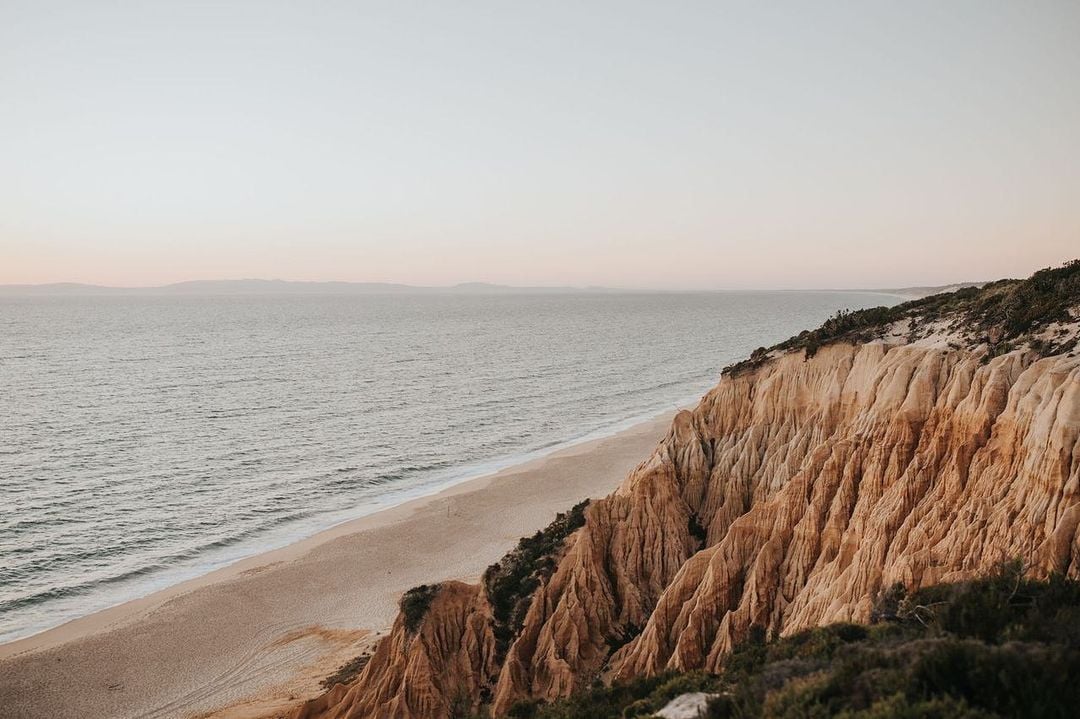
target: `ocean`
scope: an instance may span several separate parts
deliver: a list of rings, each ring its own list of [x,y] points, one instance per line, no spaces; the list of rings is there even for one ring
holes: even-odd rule
[[[722,366],[816,324],[838,309],[892,304],[900,298],[874,293],[820,292],[728,292],[724,293],[624,293],[0,297],[0,642],[23,637],[311,535],[319,530],[580,441],[609,434],[668,409],[691,403],[717,382]]]

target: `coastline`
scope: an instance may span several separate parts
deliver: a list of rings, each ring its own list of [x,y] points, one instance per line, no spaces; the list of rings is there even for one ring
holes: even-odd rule
[[[337,525],[280,548],[248,557],[209,573],[15,641],[0,644],[0,703],[19,716],[197,716],[229,706],[242,707],[221,716],[260,716],[318,689],[318,681],[375,639],[394,619],[398,595],[415,584],[451,579],[473,580],[521,537],[547,524],[553,516],[583,498],[602,496],[612,491],[632,468],[645,459],[667,429],[673,409],[610,434],[571,443],[496,472],[457,482],[428,494]],[[256,706],[242,702],[257,691],[264,699]]]
[[[164,570],[157,579],[106,602],[92,601],[92,605],[73,615],[60,614],[56,620],[42,626],[30,627],[27,633],[14,636],[0,631],[0,659],[7,655],[6,647],[66,625],[141,600],[197,583],[207,576],[234,566],[241,562],[282,550],[359,519],[375,515],[412,502],[429,498],[450,488],[484,478],[571,447],[618,434],[638,424],[652,420],[675,407],[695,405],[703,392],[596,428],[581,430],[571,436],[543,446],[529,448],[503,456],[453,467],[421,480],[418,485],[393,487],[383,496],[371,499],[348,510],[325,513],[318,525],[297,530],[270,533],[261,537],[258,548],[229,555],[208,558],[203,566]]]
[[[5,649],[12,645],[120,607],[186,587],[196,587],[205,578],[224,572],[242,562],[261,564],[260,558],[289,548],[369,517],[433,497],[457,486],[484,479],[580,445],[617,435],[638,425],[652,421],[679,408],[693,406],[706,390],[692,396],[598,427],[581,430],[567,438],[518,452],[447,469],[423,480],[418,485],[392,488],[386,495],[368,501],[349,510],[335,512],[317,527],[290,533],[270,534],[263,538],[262,547],[230,557],[212,559],[201,567],[188,568],[169,577],[170,572],[147,588],[120,595],[115,601],[95,606],[80,613],[16,636],[0,634],[0,660],[11,654]]]

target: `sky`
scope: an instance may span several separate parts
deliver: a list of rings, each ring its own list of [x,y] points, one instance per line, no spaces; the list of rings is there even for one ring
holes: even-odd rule
[[[1080,255],[1080,2],[1057,2],[555,2],[205,2],[1,1],[0,6],[0,283],[84,282],[128,286],[243,277],[451,284],[464,281],[680,289],[891,287],[1020,276]]]

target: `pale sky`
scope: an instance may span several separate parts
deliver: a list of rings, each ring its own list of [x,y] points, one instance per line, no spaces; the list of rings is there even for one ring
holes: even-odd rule
[[[67,2],[0,0],[0,283],[75,281],[122,285],[239,277],[450,284],[463,281],[673,288],[783,288],[900,286],[1015,276],[1080,255],[1080,2],[529,2]]]

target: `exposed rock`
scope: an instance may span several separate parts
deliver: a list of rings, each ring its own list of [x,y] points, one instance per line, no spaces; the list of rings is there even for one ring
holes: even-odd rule
[[[297,719],[316,717],[339,719],[362,717],[378,717],[388,719],[405,719],[409,717],[449,717],[459,707],[473,707],[481,701],[483,686],[494,671],[494,639],[491,633],[487,606],[478,587],[458,582],[447,582],[440,585],[415,633],[406,629],[404,615],[399,615],[389,635],[381,641],[372,658],[356,680],[351,685],[338,685],[325,694],[301,706],[293,715]]]
[[[663,719],[698,719],[703,716],[708,706],[708,701],[716,695],[700,692],[679,695],[654,714]]]
[[[984,365],[966,353],[870,344],[861,346],[831,345],[807,362],[789,354],[763,370],[721,383],[695,410],[695,420],[714,449],[706,492],[698,512],[712,542],[689,562],[662,595],[642,634],[616,656],[616,677],[674,669],[716,669],[723,656],[756,625],[780,635],[825,622],[868,620],[874,594],[898,581],[912,587],[971,576],[1018,555],[1039,575],[1056,570],[1076,575],[1080,414],[1080,362],[1067,356],[1036,360],[1031,354],[1011,353]]]

